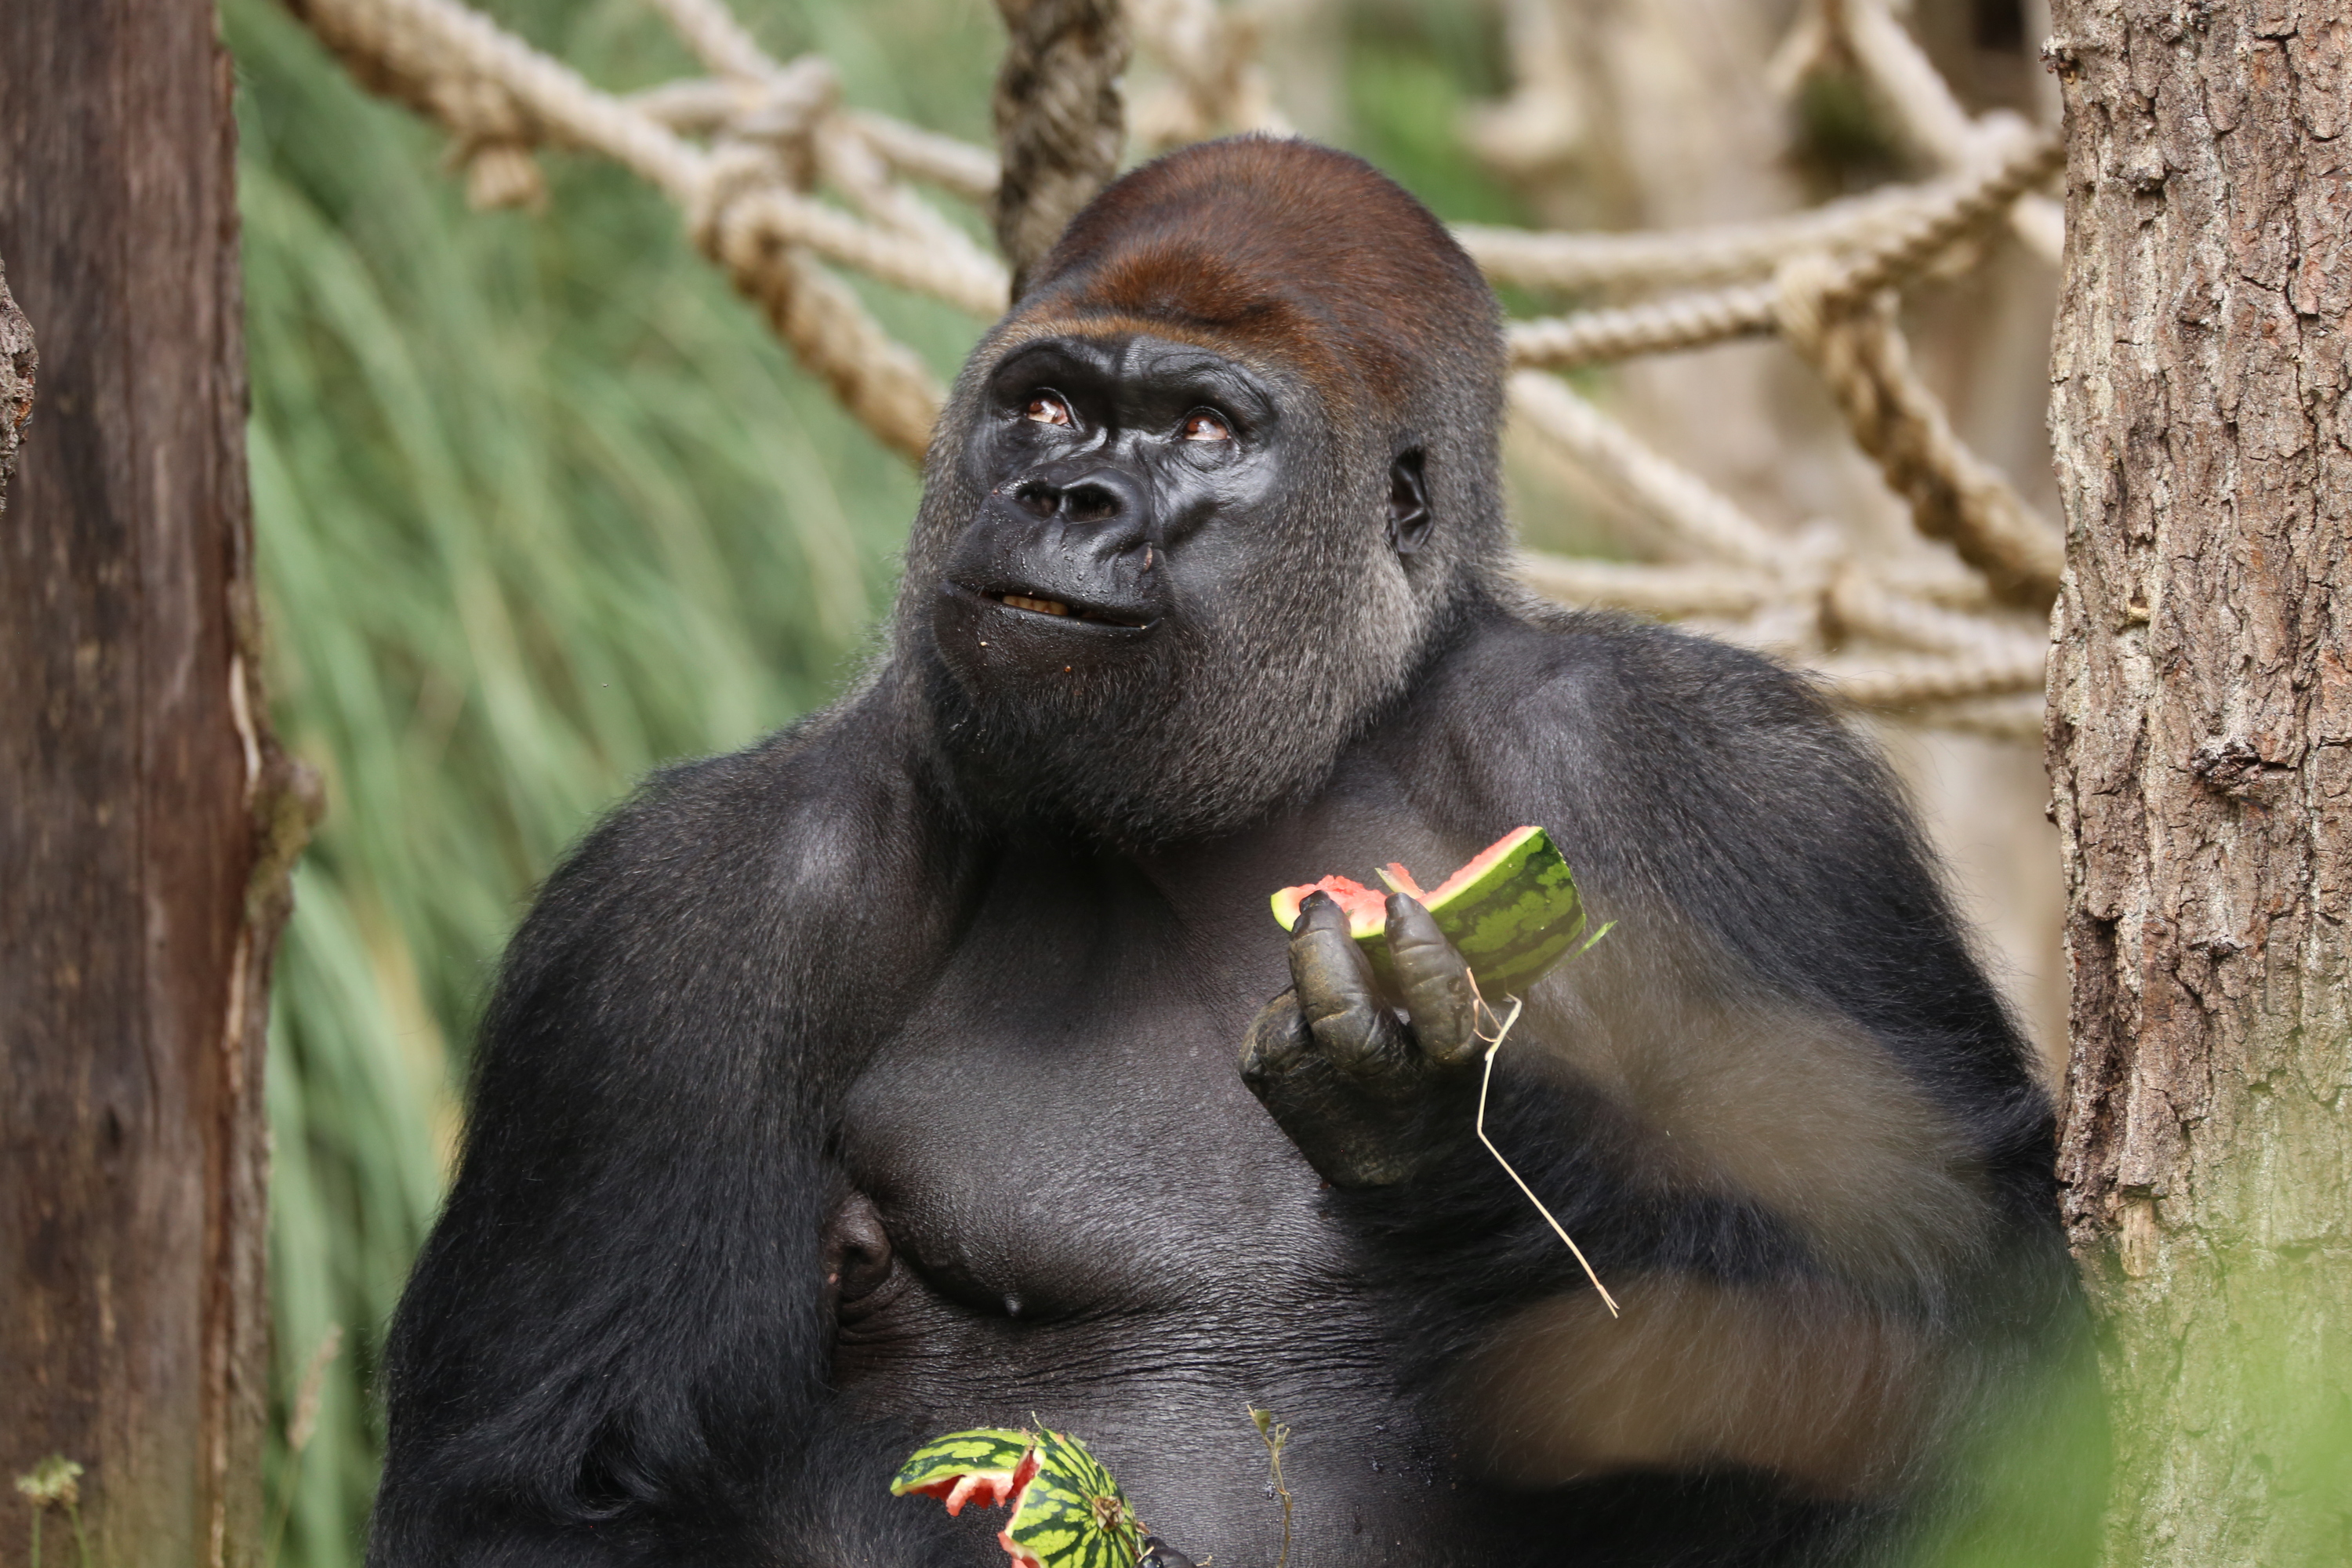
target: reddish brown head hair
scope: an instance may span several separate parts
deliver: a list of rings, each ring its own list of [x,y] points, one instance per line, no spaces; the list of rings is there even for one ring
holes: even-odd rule
[[[1458,398],[1463,376],[1499,384],[1503,360],[1496,302],[1480,274],[1436,218],[1412,195],[1358,157],[1302,141],[1252,136],[1192,145],[1130,173],[1083,210],[1044,259],[1008,322],[1024,337],[1038,331],[1153,331],[1207,342],[1246,361],[1284,363],[1302,372],[1329,404],[1412,418],[1413,407],[1447,380]]]

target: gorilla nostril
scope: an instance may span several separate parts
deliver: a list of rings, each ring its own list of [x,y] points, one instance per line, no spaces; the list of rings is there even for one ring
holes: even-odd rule
[[[1032,479],[1020,484],[1012,494],[1015,502],[1038,518],[1051,517],[1062,504],[1064,493],[1058,487],[1041,479]]]
[[[1070,521],[1083,522],[1101,521],[1118,515],[1122,509],[1119,496],[1108,487],[1092,483],[1082,483],[1063,492],[1062,504],[1064,514]]]

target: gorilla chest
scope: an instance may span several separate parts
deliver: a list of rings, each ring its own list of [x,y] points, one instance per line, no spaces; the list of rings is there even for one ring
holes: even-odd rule
[[[1252,1015],[1284,984],[1280,941],[1246,953],[1202,949],[1150,906],[1108,900],[1018,899],[981,919],[927,999],[871,1063],[847,1104],[843,1149],[852,1183],[876,1203],[896,1254],[922,1288],[968,1312],[1034,1327],[1108,1310],[1167,1312],[1230,1294],[1264,1290],[1303,1268],[1328,1268],[1333,1240],[1318,1214],[1318,1183],[1238,1079],[1235,1057]]]
[[[1187,940],[1156,910],[1109,900],[1058,910],[1024,903],[1020,920],[982,920],[926,1001],[872,1061],[846,1106],[842,1151],[848,1176],[889,1239],[888,1270],[840,1307],[833,1381],[855,1414],[919,1432],[1040,1422],[1082,1434],[1114,1468],[1154,1527],[1203,1552],[1278,1531],[1265,1489],[1265,1457],[1244,1410],[1267,1405],[1299,1433],[1287,1463],[1319,1500],[1299,1539],[1401,1541],[1430,1526],[1430,1444],[1386,1373],[1385,1325],[1317,1178],[1238,1078],[1237,1053],[1252,1016],[1286,981],[1280,932],[1237,925],[1232,952]]]

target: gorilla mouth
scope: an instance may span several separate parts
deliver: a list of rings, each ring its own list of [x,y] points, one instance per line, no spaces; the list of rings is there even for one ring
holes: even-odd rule
[[[1156,623],[1157,616],[1139,606],[1107,606],[1058,598],[1025,587],[998,588],[966,587],[967,592],[1021,616],[1051,618],[1129,630],[1142,630]]]

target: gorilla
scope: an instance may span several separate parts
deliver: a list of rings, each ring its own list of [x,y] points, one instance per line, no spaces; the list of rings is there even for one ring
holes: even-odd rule
[[[509,950],[478,1046],[461,1165],[392,1327],[385,1377],[390,1436],[368,1560],[378,1568],[1001,1564],[995,1518],[887,1493],[898,1460],[946,1430],[1036,1424],[1080,1436],[1114,1471],[1170,1562],[1271,1568],[1286,1542],[1252,1405],[1286,1424],[1291,1565],[1885,1563],[1969,1527],[1970,1451],[2072,1361],[2082,1315],[2053,1203],[2051,1107],[1880,761],[1801,678],[1752,654],[1653,625],[1542,605],[1513,583],[1497,470],[1505,358],[1495,299],[1437,220],[1365,163],[1303,142],[1250,138],[1190,147],[1128,174],[1080,214],[963,369],[937,434],[886,645],[838,702],[743,752],[665,771],[586,837],[549,880]],[[1412,898],[1388,902],[1396,977],[1376,980],[1326,897],[1286,936],[1267,914],[1273,889],[1399,859],[1433,880],[1521,823],[1549,828],[1610,936],[1531,986],[1494,1078],[1486,1127],[1622,1303],[1618,1317],[1474,1135],[1480,1064],[1464,963]]]

